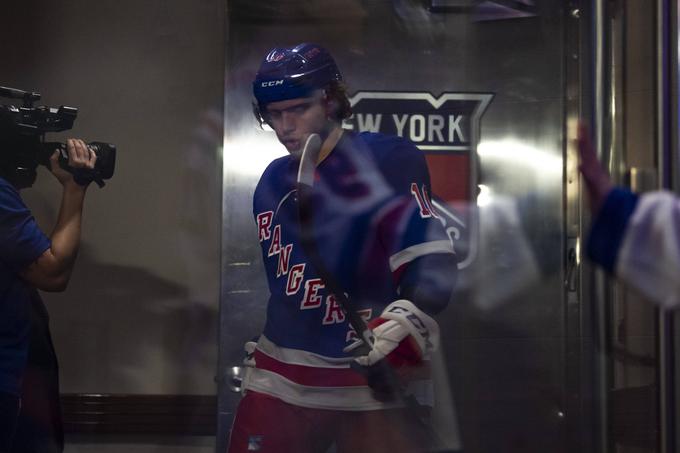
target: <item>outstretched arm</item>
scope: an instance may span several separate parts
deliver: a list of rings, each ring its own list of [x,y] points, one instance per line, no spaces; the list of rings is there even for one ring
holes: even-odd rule
[[[608,176],[597,159],[585,127],[581,126],[579,130],[579,150],[581,157],[580,169],[584,177],[593,213],[593,221],[587,244],[587,251],[590,258],[623,282],[634,288],[655,303],[668,307],[680,306],[680,282],[677,277],[680,272],[680,200],[672,193],[665,191],[652,191],[639,196],[626,189],[612,187]]]

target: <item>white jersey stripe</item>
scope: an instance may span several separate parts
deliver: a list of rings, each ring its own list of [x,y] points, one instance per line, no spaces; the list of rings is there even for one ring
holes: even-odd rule
[[[450,241],[448,240],[438,240],[440,241],[435,241],[418,244],[407,248],[391,256],[389,260],[391,272],[394,272],[402,266],[424,255],[439,253],[446,253],[455,254]]]
[[[275,344],[264,335],[260,335],[257,344],[257,349],[263,353],[274,359],[287,364],[313,367],[334,368],[344,369],[348,368],[353,358],[349,357],[336,358],[324,356],[307,351],[282,347]]]
[[[266,394],[280,399],[290,404],[305,407],[320,409],[347,410],[358,411],[375,410],[399,407],[397,403],[382,403],[373,398],[369,387],[319,387],[302,385],[291,381],[273,372],[256,368],[249,368],[244,381],[244,389]]]
[[[356,385],[346,386],[318,386],[299,384],[273,371],[257,368],[257,364],[254,368],[248,366],[244,380],[244,389],[254,391],[272,396],[294,405],[311,408],[356,411],[374,410],[398,407],[398,403],[382,403],[373,398],[371,389],[367,386]],[[287,348],[279,347],[262,335],[258,341],[257,349],[264,354],[285,363],[305,366],[331,369],[346,373],[353,358],[349,357],[340,359],[322,356],[305,351]],[[433,397],[432,380],[426,380],[409,381],[407,392],[415,396],[421,405],[433,405]]]

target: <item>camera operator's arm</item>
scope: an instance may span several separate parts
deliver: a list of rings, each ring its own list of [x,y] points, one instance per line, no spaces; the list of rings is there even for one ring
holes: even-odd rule
[[[46,291],[63,291],[67,286],[76,257],[80,240],[82,212],[85,194],[88,186],[82,186],[75,182],[72,175],[60,167],[58,161],[58,151],[51,158],[51,171],[63,187],[61,205],[57,221],[51,236],[51,247],[25,269],[21,274],[23,278],[37,288]],[[90,151],[82,140],[74,139],[68,139],[69,166],[76,168],[94,168],[96,160],[96,155]]]

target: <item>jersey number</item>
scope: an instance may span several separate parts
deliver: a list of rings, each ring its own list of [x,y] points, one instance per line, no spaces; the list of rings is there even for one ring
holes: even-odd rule
[[[420,213],[421,218],[439,218],[439,216],[436,212],[432,205],[429,194],[427,188],[424,184],[419,187],[416,183],[412,183],[410,188],[411,193],[414,197],[419,207]]]

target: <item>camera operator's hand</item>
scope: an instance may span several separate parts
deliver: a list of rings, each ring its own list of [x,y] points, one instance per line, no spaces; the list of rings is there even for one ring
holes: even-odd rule
[[[82,168],[93,169],[95,165],[97,158],[96,154],[88,148],[86,144],[81,139],[67,139],[67,149],[69,161],[69,166],[75,168]],[[51,171],[63,186],[73,184],[79,186],[75,181],[72,174],[60,167],[59,162],[59,151],[55,151],[50,160],[50,167]]]

